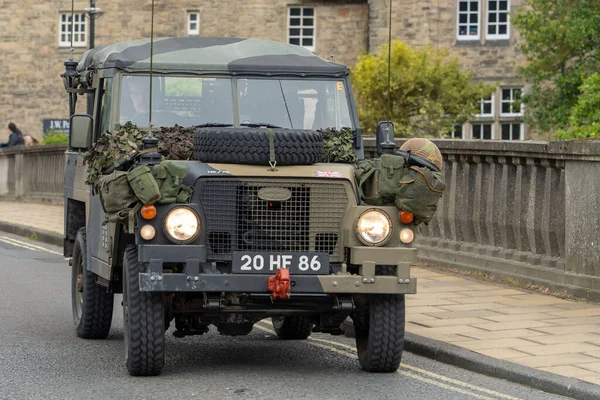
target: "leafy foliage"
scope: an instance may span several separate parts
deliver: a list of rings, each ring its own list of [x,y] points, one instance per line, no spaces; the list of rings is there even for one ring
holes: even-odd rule
[[[482,83],[472,84],[472,72],[461,71],[457,58],[449,56],[447,50],[430,46],[414,49],[399,41],[393,41],[391,55],[391,98],[392,104],[391,119],[394,123],[397,137],[445,137],[453,130],[454,125],[463,123],[469,116],[478,112],[479,99],[491,95],[493,87]],[[352,72],[353,86],[356,94],[360,121],[366,132],[373,134],[378,122],[388,118],[388,46],[383,44],[376,55],[362,54]]]
[[[102,135],[98,140],[95,145],[85,156],[85,162],[89,165],[86,183],[95,185],[105,169],[113,165],[119,165],[118,159],[130,160],[129,153],[135,149],[139,149],[143,138],[148,134],[148,130],[139,128],[130,122],[128,122],[116,132],[108,132]],[[186,128],[176,125],[173,127],[161,127],[158,131],[153,130],[153,135],[159,140],[158,150],[164,157],[170,160],[185,160],[190,159],[193,151],[193,128]]]
[[[527,106],[527,121],[543,130],[567,129],[572,121],[572,114],[581,94],[582,83],[600,67],[600,2],[596,0],[528,0],[528,7],[520,8],[511,19],[520,32],[525,41],[520,47],[527,58],[527,64],[519,69],[520,74],[532,85],[523,99]]]
[[[41,145],[60,144],[69,144],[69,137],[68,133],[60,131],[55,131],[54,129],[50,129],[44,136]]]
[[[348,163],[352,164],[356,162],[357,158],[353,148],[354,134],[353,129],[345,127],[338,131],[334,128],[330,128],[318,130],[322,134],[324,142],[324,160],[328,162]]]
[[[569,119],[569,127],[565,130],[559,130],[555,136],[560,139],[581,138],[600,138],[600,73],[595,73],[584,80],[579,89],[581,93],[576,104],[573,107],[571,115]]]

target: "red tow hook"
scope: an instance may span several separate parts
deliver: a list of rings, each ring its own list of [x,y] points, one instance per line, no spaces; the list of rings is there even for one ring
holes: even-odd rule
[[[268,289],[271,293],[272,299],[286,299],[290,297],[290,276],[289,269],[285,268],[281,268],[277,270],[276,275],[268,277]]]

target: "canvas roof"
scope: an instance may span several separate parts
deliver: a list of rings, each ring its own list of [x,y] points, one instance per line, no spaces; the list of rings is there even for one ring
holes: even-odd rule
[[[153,46],[153,71],[161,73],[173,72],[205,74],[210,73],[243,74],[277,74],[341,76],[347,74],[348,70],[344,65],[333,63],[316,56],[311,52],[299,46],[278,42],[249,39],[189,36],[189,37],[155,38]],[[150,39],[142,39],[122,42],[89,50],[83,55],[78,65],[78,70],[95,69],[116,69],[132,72],[146,72],[150,70]]]

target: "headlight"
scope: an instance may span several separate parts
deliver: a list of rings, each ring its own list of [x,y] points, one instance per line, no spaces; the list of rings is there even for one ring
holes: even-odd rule
[[[387,214],[377,210],[370,210],[365,212],[359,217],[357,225],[357,234],[363,243],[374,245],[382,245],[389,239],[391,232],[391,221]]]
[[[200,228],[199,218],[195,212],[189,208],[185,207],[177,207],[168,212],[164,222],[165,231],[169,239],[178,244],[184,244],[193,241],[198,235]]]

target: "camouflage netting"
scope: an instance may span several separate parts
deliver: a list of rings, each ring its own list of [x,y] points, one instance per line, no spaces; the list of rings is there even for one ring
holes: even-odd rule
[[[354,131],[350,128],[343,128],[339,131],[333,128],[316,130],[322,134],[324,145],[324,162],[346,163],[353,164],[357,161],[357,158],[353,148],[354,138]]]
[[[129,122],[115,132],[108,132],[100,137],[94,146],[85,156],[85,161],[89,166],[86,183],[96,185],[99,179],[111,165],[117,166],[124,161],[129,161],[131,151],[139,148],[143,137],[148,136],[148,129],[141,129]],[[193,136],[194,128],[187,128],[176,125],[172,127],[162,127],[153,131],[153,135],[158,139],[159,143],[158,151],[168,160],[186,160],[191,159],[193,150]]]

